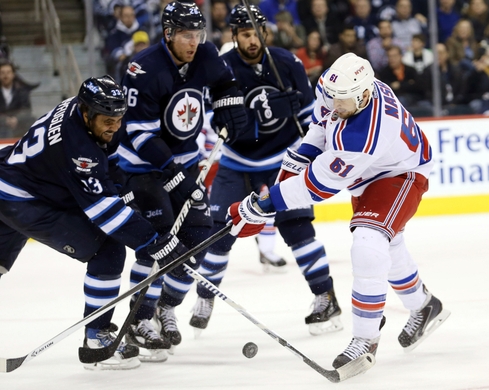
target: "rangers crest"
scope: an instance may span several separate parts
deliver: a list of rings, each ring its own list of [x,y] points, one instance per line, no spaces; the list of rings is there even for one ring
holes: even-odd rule
[[[93,167],[97,166],[99,162],[92,162],[92,160],[88,158],[80,157],[77,159],[72,158],[72,161],[75,163],[77,171],[86,174],[90,174]]]

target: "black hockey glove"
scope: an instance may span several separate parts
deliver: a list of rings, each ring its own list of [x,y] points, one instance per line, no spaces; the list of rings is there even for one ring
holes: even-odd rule
[[[225,141],[229,144],[233,143],[240,135],[243,131],[247,123],[247,114],[244,107],[243,100],[243,96],[242,92],[238,91],[236,96],[225,96],[218,99],[213,102],[212,106],[214,114],[213,121],[214,125],[218,126],[219,128],[226,127],[228,131],[228,136]]]
[[[275,118],[287,118],[296,115],[300,112],[301,106],[300,100],[302,97],[302,93],[298,91],[291,91],[279,92],[271,92],[267,98],[268,102],[268,106],[271,111],[271,118],[268,118],[268,120]],[[255,104],[255,110],[258,110],[257,115],[266,115],[266,108],[264,105],[265,102],[259,101]],[[265,114],[261,114],[261,112],[265,112]]]
[[[157,237],[154,242],[137,251],[136,256],[139,259],[153,260],[158,262],[160,268],[168,264],[188,252],[188,249],[182,244],[178,238],[170,233],[165,234]],[[176,276],[182,276],[186,274],[183,264],[174,269],[174,270],[170,272]],[[189,266],[193,267],[192,261],[188,259]]]
[[[172,163],[168,168],[163,171],[163,188],[169,193],[173,195],[177,202],[183,204],[187,199],[191,199],[194,203],[200,203],[203,201],[205,193],[205,187],[196,184],[196,178],[190,174],[182,164],[178,164]]]

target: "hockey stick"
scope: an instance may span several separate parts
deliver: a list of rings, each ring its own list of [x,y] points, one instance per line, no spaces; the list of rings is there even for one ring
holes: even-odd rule
[[[251,10],[248,0],[243,0],[243,4],[245,7],[249,17],[252,25],[265,52],[268,58],[273,72],[278,82],[281,91],[288,91],[292,89],[290,88],[286,89],[281,78],[272,56],[266,44],[265,40],[261,31]],[[302,138],[304,137],[304,133],[296,115],[294,113],[293,118],[299,133]]]
[[[206,162],[204,163],[196,181],[198,185],[203,182],[207,175],[224,141],[227,137],[228,133],[226,127],[223,127],[219,133],[219,137],[214,146]],[[185,202],[179,214],[176,219],[174,224],[170,232],[174,235],[176,235],[183,223],[191,207],[191,200],[189,199],[185,201]]]
[[[20,367],[32,359],[38,356],[85,325],[92,321],[113,308],[119,303],[149,285],[161,276],[179,266],[185,262],[190,258],[222,238],[230,232],[232,225],[228,225],[197,245],[186,253],[160,269],[154,274],[145,279],[138,284],[100,308],[44,343],[24,356],[16,358],[0,358],[0,372],[11,372]]]
[[[200,284],[206,288],[211,292],[220,298],[280,344],[287,349],[328,380],[335,383],[340,382],[357,375],[365,372],[375,364],[375,358],[373,354],[368,353],[354,360],[335,370],[327,370],[322,367],[298,350],[287,341],[268,328],[249,313],[243,307],[232,300],[228,297],[216,286],[190,267],[184,265],[186,272],[196,280]]]
[[[116,351],[119,345],[132,323],[139,307],[142,303],[145,295],[150,286],[149,285],[140,291],[138,297],[131,307],[128,315],[125,320],[116,337],[111,344],[105,347],[95,349],[84,347],[79,347],[79,360],[83,363],[96,363],[110,358]],[[197,185],[200,185],[205,179],[227,135],[227,130],[225,127],[219,132],[219,137],[214,146],[210,154],[202,168],[196,180]],[[174,236],[178,233],[192,205],[191,200],[188,198],[185,202],[170,231]],[[150,275],[156,271],[154,264]],[[193,257],[189,260],[195,263]]]

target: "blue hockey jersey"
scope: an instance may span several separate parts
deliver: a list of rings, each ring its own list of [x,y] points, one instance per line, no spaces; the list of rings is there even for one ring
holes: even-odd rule
[[[111,143],[106,145],[99,145],[89,134],[77,105],[78,99],[74,97],[64,101],[36,121],[25,135],[16,144],[0,149],[0,199],[23,202],[38,200],[48,203],[58,210],[82,209],[86,216],[104,232],[133,250],[155,238],[155,232],[151,225],[122,201],[114,184],[109,175],[109,158],[117,156],[118,136],[125,132],[124,124],[115,135]]]
[[[196,140],[202,128],[204,111],[203,96],[204,87],[209,87],[211,95],[215,97],[224,96],[229,88],[235,85],[232,71],[218,54],[217,48],[213,44],[208,42],[199,45],[193,61],[179,68],[175,64],[164,42],[160,42],[143,51],[130,63],[126,74],[123,79],[123,87],[128,101],[127,122],[127,139],[123,140],[119,152],[121,167],[128,172],[143,173],[164,168],[173,160],[188,166],[198,161],[199,150]]]
[[[222,55],[226,62],[230,64],[238,83],[238,88],[244,93],[244,100],[248,116],[247,128],[237,141],[230,145],[224,145],[222,157],[220,161],[222,165],[238,171],[260,171],[279,168],[282,161],[283,155],[288,147],[298,146],[300,139],[299,131],[293,118],[273,118],[257,121],[253,108],[258,100],[266,101],[268,93],[279,91],[279,83],[270,65],[269,60],[265,54],[261,63],[251,66],[242,59],[237,50],[234,49]],[[301,110],[297,117],[302,128],[306,131],[310,122],[315,100],[312,88],[301,61],[287,50],[270,46],[269,50],[286,90],[289,89],[296,90],[302,93],[301,104]]]

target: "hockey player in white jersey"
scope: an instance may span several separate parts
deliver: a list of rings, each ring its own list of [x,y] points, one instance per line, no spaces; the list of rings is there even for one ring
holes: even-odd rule
[[[374,78],[374,72],[369,62],[349,52],[342,56],[323,74],[318,83],[315,119],[297,151],[289,151],[284,158],[278,184],[270,188],[269,196],[259,197],[253,193],[240,202],[233,204],[228,211],[234,224],[232,234],[242,237],[257,233],[276,211],[319,203],[345,189],[351,193],[353,210],[350,226],[353,238],[351,257],[353,273],[352,308],[353,338],[348,346],[333,362],[333,367],[338,368],[366,353],[376,353],[380,337],[380,330],[385,321],[383,314],[388,287],[392,287],[411,314],[397,340],[406,351],[412,350],[447,318],[451,312],[443,310],[442,303],[426,287],[418,272],[418,268],[405,246],[403,232],[406,224],[415,213],[423,195],[428,189],[428,178],[433,166],[430,146],[425,136],[411,115],[401,104],[389,86]]]

